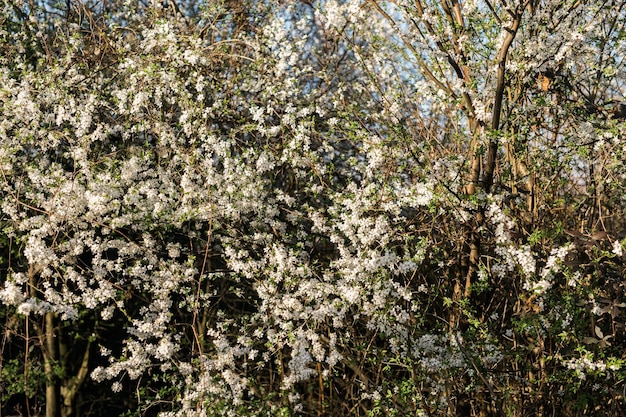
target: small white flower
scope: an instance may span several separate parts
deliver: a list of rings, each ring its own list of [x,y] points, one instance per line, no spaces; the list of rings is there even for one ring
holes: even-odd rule
[[[108,306],[102,310],[100,314],[101,314],[101,318],[106,321],[111,319],[113,317],[114,307],[115,306]]]
[[[623,247],[620,241],[619,240],[615,240],[613,243],[613,247],[612,252],[619,257],[623,256]]]

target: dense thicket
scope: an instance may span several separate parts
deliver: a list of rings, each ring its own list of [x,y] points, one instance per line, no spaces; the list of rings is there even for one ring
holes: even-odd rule
[[[442,0],[271,2],[254,1],[0,1],[0,319],[3,331],[0,347],[0,415],[93,416],[423,415],[438,416],[623,415],[626,373],[625,247],[626,16],[624,0],[559,1],[555,0],[464,1]]]

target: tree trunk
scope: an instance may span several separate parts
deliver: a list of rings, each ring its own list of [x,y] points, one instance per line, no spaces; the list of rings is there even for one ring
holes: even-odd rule
[[[63,403],[61,409],[61,417],[70,417],[75,414],[74,405],[76,395],[89,373],[89,361],[91,345],[91,341],[89,341],[84,351],[80,366],[75,376],[64,380],[60,388],[60,392],[63,399]],[[64,344],[60,344],[61,353],[68,348]],[[64,370],[68,369],[63,353],[61,356],[64,360]]]
[[[45,324],[44,331],[45,343],[43,351],[44,368],[46,383],[46,417],[57,417],[60,415],[59,410],[59,391],[56,376],[54,370],[54,365],[58,355],[57,343],[55,330],[56,318],[54,313],[50,312],[45,314]]]

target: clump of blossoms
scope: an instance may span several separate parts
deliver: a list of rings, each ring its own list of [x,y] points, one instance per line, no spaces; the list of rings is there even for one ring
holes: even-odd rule
[[[106,40],[120,53],[96,69],[72,64],[84,51],[81,37],[74,38],[54,67],[43,75],[2,73],[2,212],[29,268],[12,272],[1,289],[2,302],[24,316],[50,315],[63,322],[77,319],[79,312],[92,311],[96,321],[120,328],[119,341],[108,346],[104,335],[94,331],[101,358],[89,375],[97,382],[109,381],[117,393],[157,367],[182,394],[172,408],[181,416],[221,409],[224,414],[239,414],[249,398],[272,399],[273,389],[297,406],[301,384],[352,365],[351,344],[374,333],[392,341],[393,354],[406,354],[410,325],[417,309],[405,279],[415,273],[425,255],[425,241],[416,234],[401,230],[410,213],[433,202],[432,184],[412,181],[395,169],[383,176],[372,167],[383,167],[392,155],[384,153],[385,144],[363,127],[351,125],[339,105],[347,91],[331,83],[328,94],[319,96],[296,78],[312,69],[297,67],[300,48],[285,48],[286,36],[278,15],[257,38],[230,39],[238,53],[223,55],[215,45],[187,33],[173,20],[146,21],[131,34],[113,31]],[[377,391],[374,381],[363,381],[363,393]],[[296,25],[304,32],[315,22],[305,18]],[[276,387],[265,387],[264,378],[277,380]],[[88,79],[93,84],[89,89],[80,85]],[[329,113],[337,124],[324,121]]]

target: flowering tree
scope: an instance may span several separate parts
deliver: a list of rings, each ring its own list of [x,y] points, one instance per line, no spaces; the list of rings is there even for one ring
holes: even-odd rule
[[[273,5],[262,2],[78,3],[68,6],[3,1],[0,104],[1,234],[2,401],[4,412],[38,413],[44,406],[48,417],[107,413],[85,405],[106,402],[125,415],[513,415],[542,414],[557,403],[568,416],[589,411],[619,414],[623,384],[623,187],[624,1],[565,2],[557,1],[447,1],[327,1]],[[105,384],[107,392],[88,390],[93,384]]]
[[[589,371],[603,370],[595,375],[619,379],[619,372],[604,372],[608,363],[612,371],[619,369],[619,349],[612,352],[602,342],[620,338],[613,330],[609,339],[597,325],[597,318],[613,328],[617,316],[606,317],[607,307],[592,309],[600,298],[613,307],[623,295],[611,281],[621,274],[623,227],[621,205],[621,185],[616,184],[611,170],[622,165],[618,142],[623,135],[623,117],[619,103],[624,98],[621,50],[623,46],[623,2],[586,3],[542,2],[436,2],[418,1],[374,6],[389,24],[398,50],[403,51],[416,68],[412,85],[419,86],[396,105],[397,109],[412,109],[412,114],[405,114],[406,126],[417,120],[411,135],[416,138],[427,127],[439,137],[428,142],[438,151],[434,173],[445,190],[438,193],[453,215],[443,222],[442,241],[458,236],[454,253],[458,258],[448,270],[453,287],[449,292],[449,324],[452,330],[466,329],[465,337],[479,338],[484,344],[494,336],[503,355],[523,355],[521,363],[534,364],[532,370],[521,370],[519,363],[503,361],[513,372],[494,384],[496,373],[481,371],[480,362],[470,360],[497,413],[531,413],[544,406],[543,401],[574,394],[585,398],[578,407],[589,407],[582,388],[604,391],[614,404],[616,392],[584,381]],[[520,396],[507,397],[505,391],[515,386],[536,394],[530,402],[520,402]],[[415,109],[416,96],[426,103]],[[568,380],[572,370],[579,380]],[[435,119],[435,129],[425,121]]]

